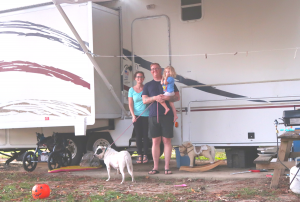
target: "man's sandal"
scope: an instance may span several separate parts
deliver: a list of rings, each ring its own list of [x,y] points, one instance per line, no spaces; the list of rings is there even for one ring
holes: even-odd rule
[[[157,170],[150,170],[152,171],[148,172],[149,175],[158,174],[160,172]]]
[[[148,161],[147,155],[143,155],[143,163],[147,163]]]
[[[138,160],[136,160],[136,163],[140,164],[143,163],[142,155],[138,155]]]
[[[168,170],[165,170],[165,174],[168,175],[168,174],[172,174],[172,171]]]

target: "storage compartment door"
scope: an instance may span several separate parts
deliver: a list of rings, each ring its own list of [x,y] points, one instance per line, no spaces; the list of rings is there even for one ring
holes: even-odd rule
[[[98,55],[107,56],[120,56],[120,42],[119,19],[119,14],[117,11],[113,10],[94,4],[92,5],[93,39],[93,53]],[[96,71],[94,71],[95,85],[95,93],[96,119],[107,118],[116,118],[121,117],[122,112],[120,107],[117,103],[115,99],[99,75]],[[107,79],[113,87],[116,94],[121,98],[121,76],[120,61],[120,57],[95,57],[96,61],[103,72]]]

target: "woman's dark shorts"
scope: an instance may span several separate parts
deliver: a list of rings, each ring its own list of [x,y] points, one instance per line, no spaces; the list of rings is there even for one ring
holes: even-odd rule
[[[149,117],[149,138],[153,138],[162,136],[166,138],[173,138],[173,133],[174,121],[173,123],[174,117],[172,116],[159,116],[159,123],[157,123],[157,117]]]

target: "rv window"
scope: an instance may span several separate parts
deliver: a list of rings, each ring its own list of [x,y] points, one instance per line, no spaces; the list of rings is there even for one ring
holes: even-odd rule
[[[202,0],[181,0],[181,8],[182,20],[185,21],[197,20],[201,18],[202,16]]]

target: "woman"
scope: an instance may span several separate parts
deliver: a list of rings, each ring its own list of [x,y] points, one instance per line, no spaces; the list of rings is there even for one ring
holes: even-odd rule
[[[142,71],[138,71],[134,74],[135,82],[136,80],[136,84],[135,86],[130,88],[128,94],[129,107],[132,117],[132,121],[134,125],[134,128],[136,136],[136,141],[138,152],[138,159],[135,163],[147,163],[148,161],[147,153],[148,149],[149,140],[148,135],[148,120],[149,112],[148,108],[143,114],[143,112],[147,107],[147,105],[143,104],[142,96],[143,88],[144,87],[143,82],[145,77],[143,72]],[[143,148],[144,154],[143,156],[142,149]]]

